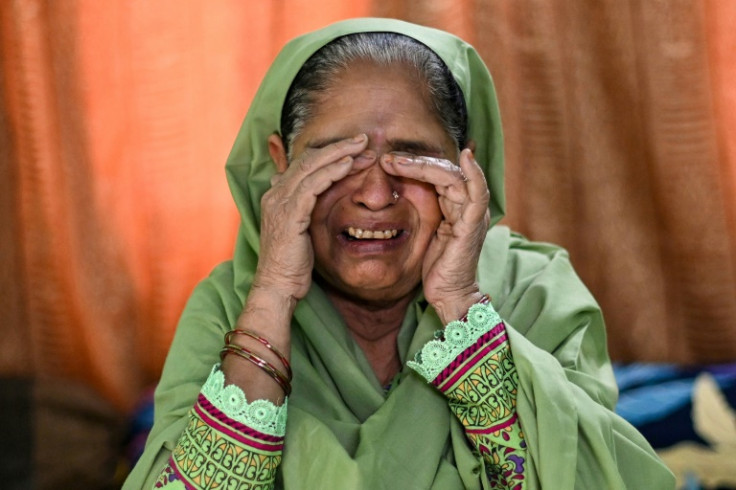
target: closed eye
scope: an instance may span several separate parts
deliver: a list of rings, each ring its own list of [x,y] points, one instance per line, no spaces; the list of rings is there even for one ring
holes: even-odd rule
[[[423,141],[407,140],[390,140],[388,141],[393,153],[406,156],[419,156],[444,157],[444,152],[442,147],[436,146]]]

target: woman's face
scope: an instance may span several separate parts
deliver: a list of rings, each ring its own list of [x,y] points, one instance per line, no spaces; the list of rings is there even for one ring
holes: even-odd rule
[[[398,300],[413,292],[421,280],[423,259],[442,217],[433,185],[387,174],[379,162],[381,155],[387,152],[402,152],[447,159],[456,162],[458,149],[429,107],[419,81],[401,65],[382,67],[364,63],[354,65],[335,80],[330,89],[318,99],[315,113],[294,142],[293,154],[296,158],[304,149],[317,147],[362,133],[368,136],[367,152],[376,152],[375,161],[334,184],[317,199],[309,229],[315,253],[315,269],[334,291],[345,296],[379,304]]]

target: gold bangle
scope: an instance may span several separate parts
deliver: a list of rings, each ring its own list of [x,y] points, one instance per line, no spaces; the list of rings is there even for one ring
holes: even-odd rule
[[[287,397],[291,392],[291,385],[286,376],[269,363],[249,350],[240,346],[231,344],[227,344],[223,348],[220,353],[221,360],[223,360],[227,354],[234,354],[249,361],[260,368],[275,380],[283,390]]]
[[[286,375],[289,381],[294,377],[289,362],[283,354],[266,339],[249,330],[241,329],[235,329],[225,333],[225,344],[231,344],[232,335],[239,334],[255,339],[275,354],[283,365],[286,371]]]

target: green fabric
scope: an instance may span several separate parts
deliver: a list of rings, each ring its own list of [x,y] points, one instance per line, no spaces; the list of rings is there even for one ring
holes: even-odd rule
[[[674,480],[639,434],[611,411],[617,395],[605,345],[605,329],[597,305],[572,270],[565,252],[550,245],[532,243],[510,233],[505,227],[494,226],[488,234],[479,269],[481,289],[492,296],[495,307],[508,324],[513,355],[519,374],[518,412],[529,447],[528,488],[673,488]],[[406,367],[387,398],[362,352],[347,332],[342,320],[318,286],[314,285],[297,307],[292,324],[292,363],[295,374],[290,402],[281,482],[285,488],[408,489],[474,489],[487,487],[481,459],[472,454],[462,428],[449,409],[446,398]],[[469,110],[470,138],[476,141],[476,159],[484,166],[492,196],[491,208],[494,224],[504,213],[502,132],[492,80],[475,50],[464,42],[444,32],[386,19],[355,19],[336,24],[294,40],[278,56],[255,97],[225,168],[242,221],[233,261],[221,265],[195,290],[182,316],[156,394],[155,422],[144,454],[124,488],[150,487],[187,423],[187,414],[218,355],[224,333],[234,325],[249,291],[258,258],[260,201],[274,171],[267,149],[267,136],[278,130],[282,103],[289,85],[301,65],[315,50],[336,37],[357,31],[395,31],[414,37],[436,51],[451,69],[465,95]],[[398,341],[403,362],[413,356],[442,326],[432,308],[418,298],[409,309]]]

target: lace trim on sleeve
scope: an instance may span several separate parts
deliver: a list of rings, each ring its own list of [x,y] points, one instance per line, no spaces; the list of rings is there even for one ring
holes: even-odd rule
[[[502,321],[490,303],[477,303],[470,307],[465,320],[458,320],[450,322],[444,329],[435,333],[436,339],[428,342],[416,355],[414,361],[408,361],[407,365],[424,377],[427,381],[431,382],[455,359],[464,351],[470,347],[483,335],[488,332],[496,325]]]
[[[216,363],[202,389],[202,394],[219,410],[231,419],[254,429],[273,436],[284,436],[286,427],[287,407],[288,398],[281,406],[277,406],[270,401],[260,399],[248,402],[244,392],[237,386],[233,384],[225,386],[225,377],[218,364]]]

